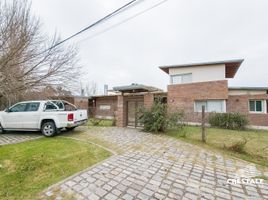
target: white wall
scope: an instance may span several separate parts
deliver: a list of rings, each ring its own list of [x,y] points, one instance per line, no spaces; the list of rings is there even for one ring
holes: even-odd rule
[[[228,94],[231,95],[257,95],[266,94],[266,90],[235,90],[229,89]]]
[[[192,73],[192,82],[204,82],[208,81],[225,80],[225,66],[224,64],[220,64],[218,65],[199,66],[190,67],[176,68],[170,68],[169,70],[169,74],[170,76],[174,75],[183,74]]]

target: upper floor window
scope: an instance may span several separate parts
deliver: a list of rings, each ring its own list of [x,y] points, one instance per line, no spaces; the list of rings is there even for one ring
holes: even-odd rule
[[[171,84],[176,84],[191,83],[192,81],[192,73],[187,73],[189,74],[181,74],[175,75],[171,75]]]
[[[249,103],[249,111],[251,112],[262,113],[266,113],[265,107],[266,107],[265,101],[263,100],[250,100]]]

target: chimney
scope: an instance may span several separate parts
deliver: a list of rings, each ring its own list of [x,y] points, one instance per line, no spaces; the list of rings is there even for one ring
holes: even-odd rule
[[[108,85],[106,83],[104,86],[104,95],[108,95]]]
[[[81,96],[85,96],[85,90],[83,89],[81,89]]]

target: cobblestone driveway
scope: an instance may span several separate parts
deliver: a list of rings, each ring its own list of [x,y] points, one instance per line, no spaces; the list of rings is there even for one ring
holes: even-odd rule
[[[265,174],[252,164],[220,155],[174,139],[169,137],[155,135],[144,133],[134,129],[112,128],[98,128],[93,130],[89,130],[82,134],[73,134],[68,136],[90,141],[95,140],[103,141],[114,150],[121,153],[104,161],[49,188],[42,193],[42,198],[63,199],[69,198],[82,199],[105,199],[109,200],[118,199],[225,199],[268,199],[268,184],[227,184],[227,178],[255,177]]]
[[[1,134],[0,132],[0,146],[3,145],[13,144],[23,142],[30,140],[37,139],[42,137],[41,134],[35,133],[30,134],[22,133],[9,133]]]

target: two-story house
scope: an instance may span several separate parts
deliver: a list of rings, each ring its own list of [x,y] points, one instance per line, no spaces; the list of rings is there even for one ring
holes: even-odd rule
[[[167,66],[161,66],[160,68],[170,76],[170,83],[167,88],[167,97],[168,107],[170,111],[183,110],[186,116],[186,121],[195,123],[200,122],[202,105],[204,105],[207,113],[214,112],[239,112],[248,116],[251,125],[260,126],[268,126],[267,102],[268,98],[268,88],[256,87],[242,87],[240,88],[228,87],[228,79],[234,78],[235,75],[243,61],[244,60],[233,60],[214,62],[198,63]]]
[[[228,87],[228,80],[234,78],[243,60],[239,60],[234,60],[213,62],[186,64],[167,66],[161,66],[160,69],[167,73],[170,78],[170,82],[167,88],[167,92],[164,92],[154,87],[137,84],[133,84],[126,86],[115,87],[113,90],[117,92],[112,95],[96,96],[89,100],[89,105],[92,115],[98,118],[117,119],[117,125],[122,127],[127,126],[139,126],[137,110],[141,106],[150,107],[153,103],[155,98],[159,96],[164,97],[164,102],[167,103],[169,112],[179,111],[183,110],[185,114],[185,122],[200,123],[201,119],[201,109],[204,104],[207,113],[216,112],[236,112],[244,114],[248,116],[251,125],[258,126],[268,126],[268,116],[267,112],[268,108],[268,88],[256,87]]]

